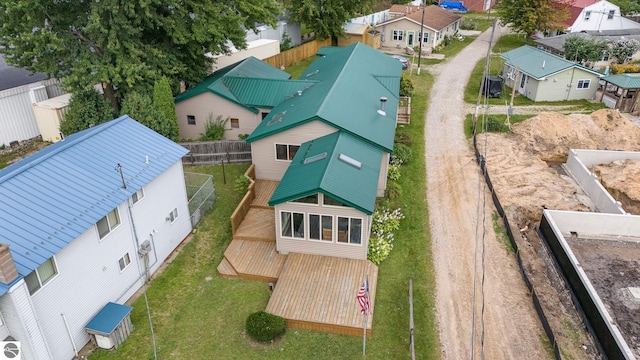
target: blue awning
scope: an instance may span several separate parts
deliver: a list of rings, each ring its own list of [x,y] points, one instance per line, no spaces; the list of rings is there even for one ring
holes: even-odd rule
[[[123,320],[128,316],[133,307],[109,302],[96,315],[87,325],[85,329],[93,333],[101,334],[107,336],[109,336]]]

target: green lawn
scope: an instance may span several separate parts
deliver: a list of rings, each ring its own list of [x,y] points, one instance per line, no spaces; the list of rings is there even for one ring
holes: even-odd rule
[[[223,184],[222,166],[190,167],[186,171],[213,174],[218,200],[216,206],[204,217],[192,239],[162,273],[153,280],[147,292],[159,358],[209,359],[214,357],[221,359],[362,359],[362,338],[311,331],[289,329],[285,335],[274,344],[255,344],[244,335],[244,324],[248,314],[265,308],[269,298],[268,286],[264,283],[235,279],[225,279],[218,276],[216,269],[231,238],[229,218],[240,198],[233,190],[235,179],[243,173],[248,165],[225,165],[227,184]],[[367,359],[410,358],[408,286],[410,277],[414,277],[414,294],[415,352],[420,359],[437,359],[441,356],[434,312],[434,295],[435,287],[427,215],[424,152],[424,117],[428,91],[434,79],[424,72],[421,76],[412,76],[416,90],[412,100],[412,122],[398,130],[408,133],[412,140],[413,159],[403,166],[399,183],[404,190],[400,198],[394,201],[402,210],[406,217],[402,222],[402,227],[396,234],[395,246],[389,258],[380,264],[372,334],[367,343]],[[89,359],[153,359],[154,350],[144,297],[140,297],[133,304],[132,318],[134,330],[128,339],[116,350],[97,350]]]

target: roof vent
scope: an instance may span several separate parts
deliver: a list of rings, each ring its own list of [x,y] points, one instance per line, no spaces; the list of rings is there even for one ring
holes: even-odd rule
[[[354,159],[342,153],[339,156],[339,160],[340,160],[358,169],[361,169],[362,165],[361,162]]]
[[[303,92],[301,91],[303,90],[298,90],[297,93],[298,96],[301,96]]]
[[[328,154],[326,153],[328,152],[322,152],[324,153],[317,154],[307,158],[305,158],[303,162],[305,166],[306,165],[326,158]]]
[[[381,109],[377,110],[377,113],[383,116],[386,116],[385,106],[387,99],[386,97],[380,97],[380,108]]]
[[[542,67],[544,70],[546,63],[546,62],[547,61],[543,60]]]

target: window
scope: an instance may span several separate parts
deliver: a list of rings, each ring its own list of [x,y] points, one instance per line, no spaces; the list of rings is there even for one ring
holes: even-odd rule
[[[112,231],[120,224],[119,214],[117,208],[116,208],[97,222],[97,227],[100,239],[102,239],[108,235]]]
[[[172,223],[175,222],[175,221],[178,217],[178,212],[177,208],[175,208],[168,214],[170,215],[166,218]]]
[[[429,41],[429,34],[428,32],[424,33],[419,32],[418,34],[418,38],[424,43],[428,43]]]
[[[323,205],[336,206],[345,206],[343,203],[330,197],[326,195],[324,195],[323,198]]]
[[[196,119],[194,115],[187,115],[187,124],[190,125],[196,125]]]
[[[132,204],[136,204],[139,201],[144,197],[144,192],[142,188],[135,193],[131,196]]]
[[[611,10],[608,12],[608,16],[607,19],[613,19],[615,14],[615,10]]]
[[[578,80],[577,87],[577,89],[588,89],[590,86],[590,80],[586,79],[588,80]]]
[[[516,76],[515,72],[515,68],[511,67],[509,67],[509,71],[507,75],[507,77],[511,80],[515,80],[515,76]]]
[[[318,195],[317,193],[311,195],[293,200],[291,201],[294,202],[311,204],[318,204]]]
[[[608,61],[610,58],[609,52],[605,50],[604,52],[603,50],[603,55],[601,61]]]
[[[304,228],[304,214],[295,212],[281,212],[281,236],[286,237],[300,238],[304,239],[305,235]]]
[[[402,41],[404,37],[404,31],[400,30],[393,30],[393,40]]]
[[[295,155],[300,146],[299,145],[277,144],[276,145],[276,159],[278,160],[291,161]]]
[[[338,217],[337,226],[337,234],[338,232],[337,241],[340,243],[357,244],[361,244],[361,235],[362,219],[342,217]]]
[[[589,20],[590,19],[591,11],[586,11],[584,17],[585,20]]]
[[[269,113],[270,112],[261,112],[261,120],[264,120],[266,118]]]
[[[235,118],[231,118],[230,120],[230,124],[231,128],[239,128],[239,119]]]
[[[58,274],[57,269],[54,258],[52,256],[42,264],[40,266],[25,277],[25,281],[27,285],[29,291],[31,295],[32,295],[43,286],[51,280]]]
[[[328,215],[323,215],[309,214],[309,238],[312,240],[332,241],[333,217]]]
[[[129,253],[127,253],[121,258],[118,260],[120,271],[123,271],[131,262],[130,256]]]

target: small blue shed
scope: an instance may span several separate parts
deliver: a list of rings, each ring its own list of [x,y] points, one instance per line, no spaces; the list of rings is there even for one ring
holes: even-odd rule
[[[90,322],[86,325],[85,329],[90,336],[93,343],[97,346],[104,349],[110,349],[114,347],[118,347],[129,335],[133,328],[130,318],[130,313],[133,307],[109,302],[102,308]]]

